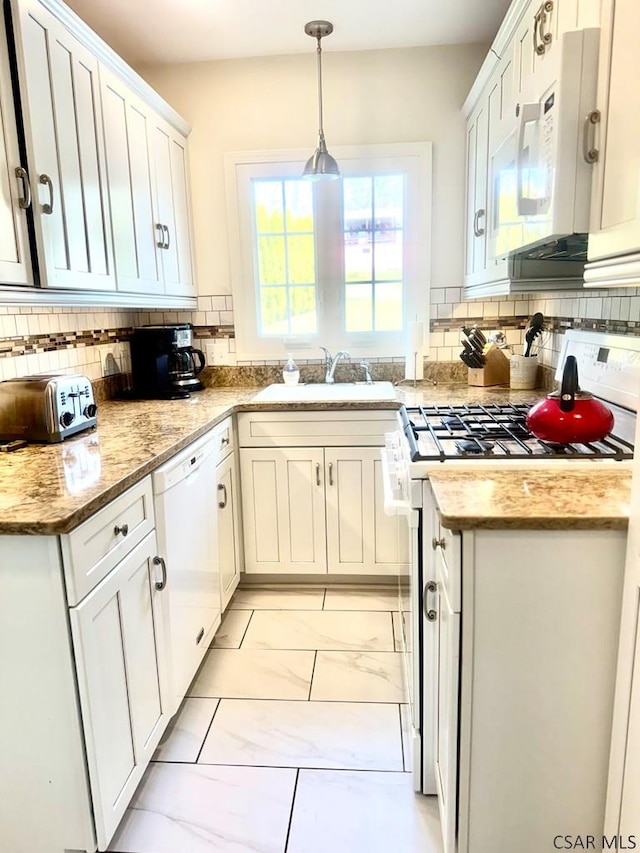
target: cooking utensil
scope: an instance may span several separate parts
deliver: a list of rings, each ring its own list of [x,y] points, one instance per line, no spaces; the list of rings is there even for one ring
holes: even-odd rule
[[[525,335],[526,347],[524,353],[524,357],[530,357],[531,349],[533,342],[537,336],[541,334],[543,330],[544,318],[542,313],[536,312],[532,317],[530,321],[529,326]]]
[[[569,444],[574,443],[585,444],[598,441],[606,437],[614,427],[614,416],[608,407],[588,393],[579,390],[577,362],[575,356],[569,354],[565,362],[560,390],[552,393],[531,408],[526,417],[527,426],[536,437],[544,441],[557,444]]]

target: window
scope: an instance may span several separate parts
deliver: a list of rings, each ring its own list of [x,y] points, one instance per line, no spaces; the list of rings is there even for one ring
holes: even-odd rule
[[[300,178],[307,152],[278,152],[226,155],[228,209],[238,357],[242,360],[282,358],[286,351],[295,351],[298,357],[318,358],[320,346],[349,349],[353,356],[403,355],[403,330],[410,319],[428,320],[430,249],[430,143],[414,143],[352,148],[331,148],[343,174],[340,182],[308,182]]]

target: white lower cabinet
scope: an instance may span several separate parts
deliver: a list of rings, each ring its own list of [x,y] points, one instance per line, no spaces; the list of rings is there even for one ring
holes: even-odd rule
[[[240,550],[240,531],[238,509],[238,482],[235,453],[230,453],[216,468],[218,541],[218,551],[220,570],[221,605],[224,612],[239,582],[241,557]]]
[[[163,622],[159,608],[159,569],[152,563],[158,549],[153,531],[77,606],[70,613],[90,781],[98,844],[103,850],[112,836],[169,720],[164,697],[166,675],[163,648]]]
[[[324,458],[322,448],[296,448],[242,449],[241,454],[241,468],[243,519],[245,550],[245,572],[250,573],[282,573],[317,574],[326,572],[325,496],[324,489]]]
[[[246,573],[283,574],[394,575],[404,572],[408,563],[408,544],[400,520],[384,515],[380,447],[384,442],[384,432],[395,428],[395,414],[392,410],[318,413],[253,413],[239,415],[240,450],[245,569]]]
[[[0,536],[0,721],[0,751],[3,769],[0,773],[0,849],[33,853],[63,853],[106,850],[171,716],[164,607],[167,590],[157,543],[150,477],[145,478],[63,536]]]
[[[441,527],[432,497],[424,496],[425,547],[424,558],[425,580],[435,580],[437,587],[437,649],[431,664],[436,685],[435,771],[445,853],[536,852],[554,848],[554,838],[565,834],[600,837],[603,833],[626,537],[625,530],[449,530]]]

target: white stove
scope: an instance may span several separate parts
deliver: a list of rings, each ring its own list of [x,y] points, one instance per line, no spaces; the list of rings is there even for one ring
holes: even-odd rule
[[[401,408],[398,414],[399,429],[388,435],[382,454],[385,512],[406,517],[410,544],[408,605],[406,578],[401,578],[402,639],[412,722],[413,777],[415,790],[427,794],[435,794],[433,743],[434,718],[432,661],[436,630],[423,611],[425,589],[436,580],[429,576],[428,561],[424,556],[422,513],[423,491],[430,472],[445,465],[468,471],[508,466],[522,468],[533,466],[560,469],[597,465],[616,466],[621,470],[631,468],[640,382],[640,338],[570,330],[565,334],[555,378],[560,380],[567,355],[576,355],[581,388],[606,402],[614,413],[615,423],[612,434],[601,441],[583,445],[553,445],[536,439],[528,430],[525,423],[526,413],[532,404],[514,403],[427,405]]]

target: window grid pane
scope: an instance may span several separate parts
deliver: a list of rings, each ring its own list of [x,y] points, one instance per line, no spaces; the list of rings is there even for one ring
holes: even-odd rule
[[[258,256],[257,270],[259,331],[262,335],[277,335],[314,334],[317,330],[317,300],[315,264],[313,202],[311,185],[299,179],[254,179],[252,183],[253,191],[253,218]]]
[[[346,331],[394,331],[403,328],[403,277],[404,273],[403,242],[404,175],[382,175],[343,179],[344,241],[345,323]],[[356,282],[368,285],[368,289],[354,286]]]

